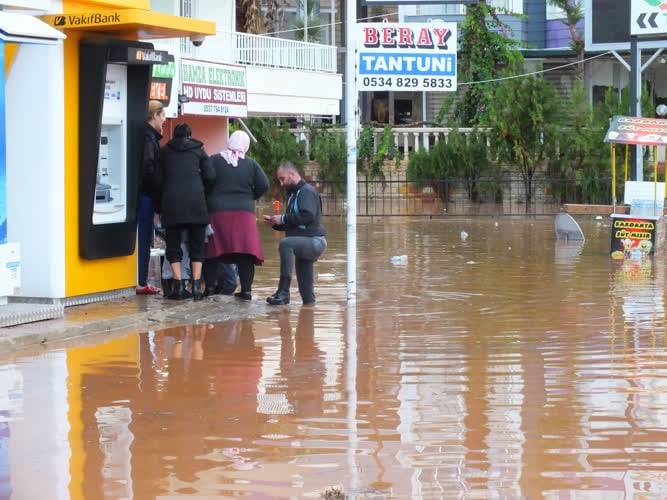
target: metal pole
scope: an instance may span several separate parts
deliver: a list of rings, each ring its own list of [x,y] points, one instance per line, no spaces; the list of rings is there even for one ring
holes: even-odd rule
[[[309,15],[308,10],[308,0],[303,0],[304,10],[304,42],[308,42],[308,19]]]
[[[641,82],[641,49],[638,45],[638,40],[636,36],[631,36],[631,64],[630,87],[631,96],[630,111],[630,115],[638,117],[641,116],[641,95],[642,91]],[[631,175],[632,180],[643,181],[643,148],[637,144],[633,149],[634,155],[633,160],[634,170],[634,175]]]
[[[336,25],[335,21],[336,13],[336,4],[335,0],[331,0],[330,5],[330,16],[331,34],[331,38],[330,45],[336,47]]]
[[[347,346],[346,361],[346,374],[347,412],[348,440],[349,440],[347,457],[349,485],[351,490],[350,494],[347,498],[356,498],[355,493],[359,486],[359,467],[357,462],[358,446],[359,442],[356,410],[358,405],[357,382],[358,351],[357,344],[356,315],[356,303],[350,303],[346,309],[346,342]]]
[[[359,124],[358,94],[356,84],[356,17],[357,9],[356,0],[346,0],[346,44],[345,87],[347,163],[347,299],[351,302],[356,302],[356,227],[357,205],[357,143]]]

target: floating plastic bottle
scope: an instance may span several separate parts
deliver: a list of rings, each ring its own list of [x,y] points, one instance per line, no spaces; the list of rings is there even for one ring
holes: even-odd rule
[[[397,256],[393,256],[389,259],[392,264],[407,264],[408,256],[406,255],[395,255]]]

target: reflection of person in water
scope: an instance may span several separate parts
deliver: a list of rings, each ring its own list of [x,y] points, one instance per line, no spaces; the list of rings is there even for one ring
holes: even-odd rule
[[[248,469],[260,466],[248,452],[255,438],[262,434],[263,421],[257,411],[258,384],[262,375],[263,349],[255,345],[253,322],[250,318],[213,324],[207,333],[204,357],[209,367],[210,386],[214,392],[209,419],[209,435],[224,437],[218,446],[223,445],[222,455],[229,459],[228,466],[235,469]]]
[[[205,425],[201,425],[201,430],[193,429],[193,421],[202,421],[207,414],[208,398],[207,383],[207,368],[204,361],[203,344],[207,334],[207,325],[189,325],[179,328],[171,340],[171,348],[168,354],[168,372],[162,410],[167,414],[165,420],[170,443],[166,446],[175,460],[171,463],[163,461],[163,466],[168,476],[168,469],[183,481],[195,481],[203,466],[198,457],[206,454],[207,447]]]
[[[287,396],[293,415],[300,417],[320,417],[323,410],[323,402],[325,366],[323,360],[324,354],[317,346],[314,335],[314,308],[302,307],[299,313],[294,339],[292,339],[292,329],[288,310],[280,311],[278,319],[281,338],[281,352],[280,367],[281,375],[285,378],[287,389]]]
[[[169,492],[169,484],[175,480],[187,483],[195,483],[200,472],[211,466],[201,458],[209,452],[211,445],[207,439],[206,422],[211,404],[207,386],[208,369],[204,359],[204,343],[208,333],[206,324],[174,327],[151,333],[142,338],[142,354],[139,391],[132,404],[132,420],[130,428],[134,436],[132,444],[132,486],[136,498],[150,497]]]
[[[258,466],[248,452],[255,437],[262,433],[257,414],[258,383],[262,372],[263,350],[255,345],[252,319],[212,324],[189,325],[156,332],[153,336],[149,353],[153,355],[142,374],[142,396],[131,427],[135,435],[133,446],[133,484],[136,495],[148,497],[169,492],[169,485],[175,480],[196,485],[202,472],[219,466],[221,458],[226,468],[246,469]],[[214,453],[216,460],[210,458]]]

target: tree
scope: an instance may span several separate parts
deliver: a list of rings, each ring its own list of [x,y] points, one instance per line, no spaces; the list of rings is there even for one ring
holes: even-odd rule
[[[262,31],[262,17],[259,0],[241,0],[241,7],[244,14],[245,22],[244,28],[246,33],[251,34],[260,34]]]
[[[597,204],[605,204],[609,202],[611,173],[610,162],[610,149],[604,142],[610,116],[597,110],[588,103],[583,83],[579,79],[575,84],[568,98],[563,103],[566,120],[557,140],[558,148],[549,160],[546,175],[550,180],[549,188],[554,199],[559,202],[577,202]],[[565,189],[567,184],[572,181],[576,184],[576,193],[567,193]]]
[[[547,159],[554,155],[559,130],[562,124],[560,99],[555,88],[540,75],[534,75],[509,79],[496,86],[493,96],[493,106],[489,107],[488,123],[492,130],[492,146],[500,161],[505,162],[512,168],[517,168],[523,180],[526,208],[533,198],[534,180],[535,173],[546,164]]]
[[[270,35],[275,35],[277,24],[281,31],[284,27],[284,12],[286,0],[236,0],[237,18],[237,31],[242,29],[245,33],[252,34],[259,34],[266,33]]]
[[[266,118],[248,118],[245,122],[257,142],[251,142],[249,155],[259,163],[268,177],[272,182],[272,194],[276,195],[280,191],[276,181],[275,171],[281,161],[288,160],[301,169],[306,163],[305,148],[303,142],[299,142],[289,128],[289,123]]]
[[[516,41],[510,38],[510,30],[499,18],[495,8],[487,4],[486,0],[482,0],[476,5],[468,5],[465,19],[460,28],[457,79],[470,84],[462,87],[443,105],[437,120],[442,121],[450,106],[455,102],[454,118],[457,125],[463,127],[475,126],[484,122],[488,113],[489,99],[494,85],[491,81],[498,78],[504,69],[518,67],[523,60]]]
[[[344,192],[346,188],[347,154],[347,149],[345,129],[339,126],[329,126],[313,125],[311,128],[311,157],[318,165],[317,180],[331,186],[333,191]]]
[[[580,0],[548,0],[549,4],[563,10],[566,17],[562,21],[569,29],[571,41],[571,47],[577,56],[578,64],[578,69],[580,76],[584,77],[585,42],[583,36],[583,28],[579,25],[584,19],[584,13],[582,4]]]
[[[373,126],[367,124],[362,126],[357,142],[357,172],[366,176],[367,179],[385,179],[385,162],[388,160],[395,160],[397,168],[402,158],[402,154],[398,149],[394,141],[392,125],[386,125],[383,130],[382,135],[376,139]]]
[[[322,34],[322,24],[319,13],[319,0],[298,0],[302,16],[295,21],[294,28],[294,37],[296,40],[312,42],[319,42]]]
[[[485,197],[497,201],[500,194],[496,178],[497,170],[495,164],[490,159],[486,133],[476,129],[466,133],[456,129],[449,132],[446,139],[440,140],[427,151],[423,149],[410,153],[407,169],[407,179],[419,188],[430,186],[443,201],[447,201],[448,189],[448,183],[461,180],[466,190],[469,200],[479,202]]]
[[[266,11],[264,18],[263,24],[264,29],[264,33],[273,36],[275,35],[277,19],[278,15],[278,5],[277,0],[264,0]]]

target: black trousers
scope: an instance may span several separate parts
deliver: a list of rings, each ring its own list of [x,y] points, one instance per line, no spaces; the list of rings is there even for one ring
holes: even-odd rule
[[[221,281],[220,266],[227,266],[236,265],[242,292],[251,293],[255,272],[255,256],[248,254],[244,254],[236,253],[234,254],[228,254],[216,259],[208,259],[204,264],[204,273],[207,286],[217,281],[219,288],[222,283],[227,283],[232,281],[225,276]],[[236,288],[235,282],[232,291]]]
[[[187,225],[172,226],[166,228],[166,258],[170,263],[181,262],[183,257],[181,246],[182,240],[187,242],[191,262],[203,262],[205,259],[204,247],[206,224],[189,224]]]

